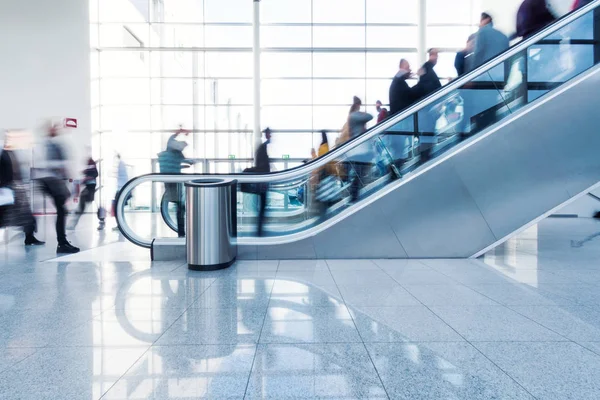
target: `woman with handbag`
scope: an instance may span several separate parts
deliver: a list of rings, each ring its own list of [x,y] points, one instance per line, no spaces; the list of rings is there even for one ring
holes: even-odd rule
[[[25,239],[24,244],[27,246],[34,245],[32,246],[44,245],[45,243],[37,239],[34,235],[36,231],[36,221],[31,211],[29,199],[27,193],[27,186],[23,180],[20,166],[15,151],[19,149],[21,141],[18,134],[9,134],[6,136],[4,148],[0,155],[0,191],[2,191],[5,204],[0,206],[0,227],[22,227],[25,234]]]

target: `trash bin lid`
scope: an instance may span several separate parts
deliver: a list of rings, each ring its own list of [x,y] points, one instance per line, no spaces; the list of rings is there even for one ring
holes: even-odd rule
[[[185,182],[185,187],[213,187],[228,186],[237,184],[237,180],[233,179],[208,178],[207,178],[197,179]]]

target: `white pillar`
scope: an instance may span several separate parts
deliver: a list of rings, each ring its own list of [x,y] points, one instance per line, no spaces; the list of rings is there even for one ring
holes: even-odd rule
[[[427,0],[419,0],[419,8],[418,39],[418,58],[419,64],[417,68],[420,68],[421,64],[427,61],[427,15],[426,4]]]
[[[254,135],[254,146],[255,150],[262,142],[261,125],[261,75],[260,66],[261,60],[260,37],[260,0],[253,0],[253,57],[254,65],[253,72],[254,94],[253,104],[254,118],[254,127],[253,131]]]

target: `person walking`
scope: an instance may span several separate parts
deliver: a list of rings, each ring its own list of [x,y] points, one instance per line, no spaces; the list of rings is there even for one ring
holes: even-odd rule
[[[376,103],[377,119],[377,124],[378,124],[387,119],[388,115],[389,114],[387,109],[383,107],[382,106],[382,102],[378,99]]]
[[[74,218],[68,229],[70,230],[74,230],[83,214],[88,203],[93,203],[97,184],[97,179],[99,175],[96,163],[91,157],[88,157],[86,169],[83,172],[84,177],[81,183],[84,187],[79,196],[79,205]]]
[[[410,106],[414,103],[414,96],[413,92],[407,83],[407,79],[410,78],[411,70],[409,62],[405,59],[401,59],[399,66],[399,69],[393,80],[389,90],[390,108],[390,114],[393,115],[401,111]]]
[[[518,9],[516,25],[517,29],[517,36],[526,39],[556,20],[554,16],[550,11],[547,6],[546,0],[525,0]]]
[[[354,176],[352,180],[350,191],[351,197],[351,201],[354,202],[359,199],[360,189],[361,184],[368,169],[369,163],[373,157],[366,147],[369,144],[365,143],[349,152],[349,158],[354,170]],[[348,116],[348,126],[350,134],[350,139],[356,138],[366,132],[366,123],[372,120],[373,116],[365,112],[360,111],[361,101],[358,97],[355,97],[355,105],[358,107]]]
[[[270,160],[268,153],[268,146],[270,143],[272,135],[271,129],[267,127],[263,132],[266,140],[257,148],[255,155],[255,166],[251,170],[251,172],[262,173],[268,173],[271,171]],[[267,188],[262,185],[259,185],[258,195],[260,200],[259,211],[257,226],[257,234],[259,237],[264,235],[264,222],[266,213],[267,199]]]
[[[428,50],[429,57],[427,62],[425,62],[418,72],[419,77],[419,81],[413,89],[415,100],[417,101],[429,95],[442,87],[440,80],[434,69],[438,62],[439,50],[432,48]]]
[[[63,148],[58,139],[59,132],[57,125],[50,125],[47,138],[45,145],[45,155],[43,165],[37,179],[39,180],[43,193],[51,197],[54,203],[57,215],[56,220],[57,250],[57,254],[70,254],[77,253],[81,250],[68,242],[66,234],[65,227],[67,212],[65,204],[70,195],[69,191],[66,184],[67,176],[67,159]]]
[[[475,46],[471,68],[474,69],[495,57],[509,48],[509,38],[501,32],[494,28],[492,16],[485,12],[481,14],[480,27],[476,35]]]
[[[468,39],[465,48],[457,53],[455,59],[454,65],[457,72],[457,76],[461,76],[472,69],[469,64],[471,63],[472,59],[472,54],[474,49],[476,34],[471,34]]]
[[[25,235],[24,245],[28,246],[35,246],[44,245],[45,242],[38,240],[34,235],[37,227],[36,222],[31,210],[29,199],[27,193],[27,187],[22,176],[21,167],[15,151],[19,149],[18,139],[11,134],[7,134],[5,140],[4,148],[0,154],[0,188],[11,190],[14,199],[13,204],[0,206],[0,227],[6,227],[13,226],[22,228]]]
[[[187,142],[177,139],[182,135],[188,136],[189,132],[180,128],[168,140],[166,150],[158,154],[158,161],[161,173],[170,174],[181,174],[182,168],[184,164],[192,164],[193,162],[185,158],[183,151],[187,146]],[[165,183],[165,198],[167,202],[171,202],[176,204],[177,212],[177,225],[178,237],[185,237],[185,207],[183,203],[183,196],[182,185],[178,183]]]

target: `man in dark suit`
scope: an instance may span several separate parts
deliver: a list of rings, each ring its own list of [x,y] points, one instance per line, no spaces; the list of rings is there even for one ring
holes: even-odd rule
[[[399,66],[399,70],[393,79],[389,92],[390,106],[390,114],[393,115],[403,110],[413,104],[414,100],[413,92],[406,81],[411,75],[410,63],[405,59],[401,59]]]
[[[268,153],[268,145],[270,144],[271,134],[270,128],[267,128],[263,131],[266,139],[258,148],[255,155],[255,166],[252,172],[265,173],[270,173],[270,161]],[[260,202],[257,229],[257,236],[263,236],[263,227],[266,210],[267,196],[267,188],[262,188],[262,184],[259,192]]]

